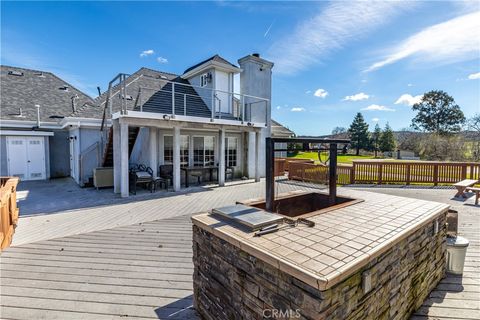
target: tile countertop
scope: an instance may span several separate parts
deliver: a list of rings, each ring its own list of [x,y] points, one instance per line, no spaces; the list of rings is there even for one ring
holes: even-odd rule
[[[310,228],[301,224],[294,228],[288,228],[259,237],[254,237],[254,232],[248,232],[207,213],[200,214],[192,217],[193,224],[213,234],[235,246],[320,290],[326,290],[345,279],[421,227],[431,222],[448,210],[449,205],[441,203],[361,191],[339,189],[338,195],[365,200],[365,201],[307,218],[315,222],[315,226]]]

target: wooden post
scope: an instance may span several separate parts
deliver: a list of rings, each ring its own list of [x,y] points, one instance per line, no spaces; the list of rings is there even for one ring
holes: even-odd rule
[[[378,184],[382,184],[383,172],[383,165],[384,164],[380,163],[378,165]]]
[[[225,184],[225,170],[226,166],[225,159],[225,129],[222,127],[219,132],[219,144],[218,142],[219,148],[219,163],[218,182],[219,186],[224,186]]]
[[[181,187],[180,166],[181,165],[180,160],[180,147],[181,143],[180,128],[178,127],[174,127],[173,140],[173,187],[174,191],[180,191]],[[186,178],[188,179],[188,175]]]
[[[411,177],[410,178],[411,172],[411,165],[412,164],[408,163],[406,165],[406,185],[410,185]]]
[[[274,211],[275,180],[274,177],[274,143],[270,137],[266,137],[266,158],[265,156],[266,161],[265,165],[266,173],[266,183],[265,181],[266,189],[266,210],[270,212]]]
[[[433,176],[433,180],[434,186],[437,186],[438,184],[438,163],[434,163],[433,165],[434,167]]]
[[[459,180],[463,180],[467,179],[467,164],[465,163],[463,163],[462,166],[461,179]],[[472,170],[471,171],[472,173]],[[473,177],[472,178],[473,180]]]
[[[352,167],[350,173],[350,184],[354,184],[355,182],[355,169],[356,165],[355,162],[353,162]]]

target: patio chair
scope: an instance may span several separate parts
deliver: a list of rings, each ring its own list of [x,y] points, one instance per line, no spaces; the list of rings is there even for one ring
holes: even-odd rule
[[[173,165],[160,165],[159,167],[158,176],[166,180],[167,184],[167,186],[170,186],[172,184],[173,180]]]
[[[150,192],[153,193],[154,189],[153,170],[143,165],[139,165],[137,171],[134,170],[130,171],[129,177],[130,187],[130,191],[131,189],[135,195],[136,191],[137,185],[142,185],[148,189],[150,189]]]

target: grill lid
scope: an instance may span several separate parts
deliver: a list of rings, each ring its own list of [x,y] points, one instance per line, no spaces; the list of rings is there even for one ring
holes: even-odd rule
[[[248,227],[252,230],[257,230],[265,226],[277,223],[282,221],[283,217],[274,213],[270,213],[264,210],[240,204],[218,208],[213,209],[212,214],[220,215],[225,218],[236,222]]]

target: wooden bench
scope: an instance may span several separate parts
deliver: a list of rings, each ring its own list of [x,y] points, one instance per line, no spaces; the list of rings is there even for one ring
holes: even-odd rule
[[[463,180],[452,185],[456,187],[457,191],[455,197],[458,197],[467,198],[465,194],[466,189],[470,187],[473,187],[476,183],[480,182],[478,180],[466,179],[467,180]]]
[[[467,187],[466,190],[469,191],[474,192],[475,194],[475,205],[478,205],[479,200],[480,196],[480,188],[471,187]]]

